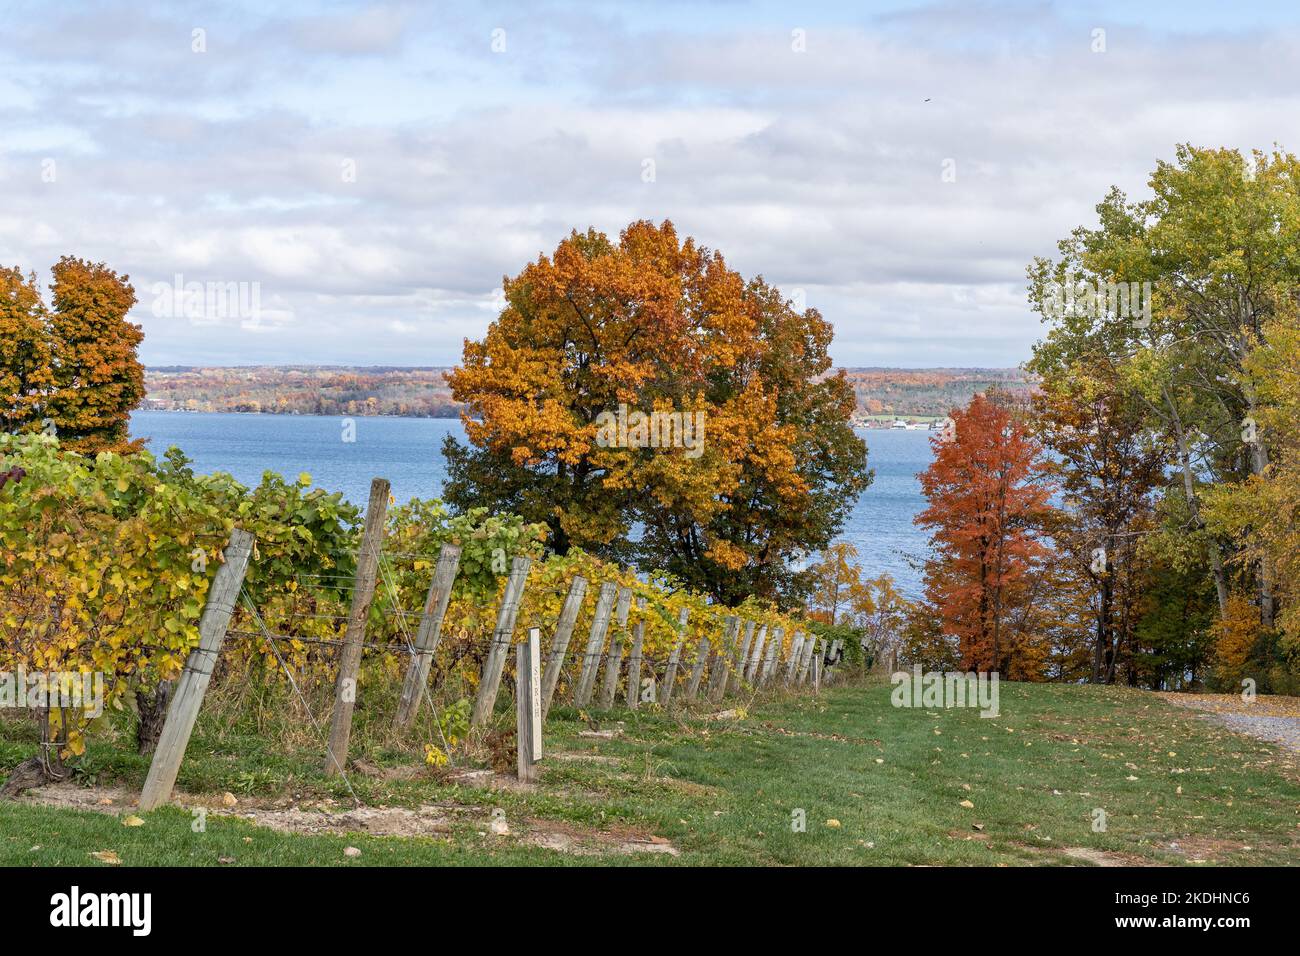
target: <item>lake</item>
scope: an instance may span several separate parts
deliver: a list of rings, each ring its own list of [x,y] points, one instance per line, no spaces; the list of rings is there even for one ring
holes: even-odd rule
[[[158,456],[173,444],[192,458],[198,471],[226,471],[245,484],[256,484],[265,470],[275,471],[290,478],[308,472],[317,486],[341,492],[350,500],[364,506],[372,476],[386,477],[398,501],[439,496],[447,474],[440,447],[446,435],[464,438],[460,420],[387,417],[354,417],[355,442],[343,441],[344,419],[324,416],[138,411],[131,416],[131,436],[149,439],[150,450]],[[905,554],[921,556],[926,550],[926,536],[912,524],[912,517],[925,506],[916,475],[930,463],[931,452],[926,431],[868,429],[858,432],[866,439],[875,480],[859,499],[840,536],[858,548],[862,565],[872,574],[889,572],[908,596],[920,595],[920,579],[903,558]]]

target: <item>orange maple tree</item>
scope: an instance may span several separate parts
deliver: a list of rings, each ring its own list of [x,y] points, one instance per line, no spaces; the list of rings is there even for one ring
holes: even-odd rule
[[[144,336],[140,327],[127,321],[127,314],[137,300],[128,276],[118,274],[103,264],[65,256],[53,267],[52,304],[50,323],[55,358],[53,390],[46,405],[64,448],[90,454],[106,451],[128,451],[137,449],[140,443],[129,441],[128,416],[144,397],[144,370],[135,353]]]
[[[671,223],[633,222],[614,240],[595,230],[573,234],[504,283],[505,306],[482,340],[465,341],[462,364],[446,376],[456,400],[466,405],[462,416],[469,447],[450,439],[444,447],[451,477],[445,493],[454,506],[506,509],[550,526],[550,546],[561,554],[576,546],[604,557],[662,569],[728,603],[753,593],[768,597],[791,592],[790,556],[828,545],[860,489],[868,483],[863,442],[852,431],[853,392],[841,376],[829,375],[831,327],[814,309],[797,309],[760,279],[747,280],[728,267],[721,254],[679,237]],[[623,408],[638,413],[683,414],[700,423],[696,445],[648,447],[602,441],[600,419]]]

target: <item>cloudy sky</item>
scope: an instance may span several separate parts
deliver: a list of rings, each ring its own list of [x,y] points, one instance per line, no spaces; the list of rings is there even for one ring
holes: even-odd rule
[[[0,19],[0,263],[43,272],[63,253],[103,260],[133,277],[147,364],[307,363],[439,365],[457,362],[463,337],[479,337],[494,314],[500,281],[578,227],[618,231],[634,218],[671,219],[746,275],[760,274],[833,320],[837,363],[849,366],[1009,366],[1024,361],[1040,325],[1024,304],[1024,265],[1084,221],[1111,183],[1140,194],[1156,158],[1171,157],[1175,143],[1300,148],[1300,8],[1289,3],[706,3],[650,3],[3,3]],[[164,288],[228,289],[227,315]]]

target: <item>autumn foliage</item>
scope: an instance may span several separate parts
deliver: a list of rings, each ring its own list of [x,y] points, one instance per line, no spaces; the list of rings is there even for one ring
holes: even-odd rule
[[[935,460],[919,478],[929,505],[914,520],[929,530],[933,555],[925,567],[925,598],[941,622],[943,632],[957,639],[962,668],[995,671],[1014,679],[1031,679],[1041,674],[1040,650],[1018,622],[1032,576],[1049,551],[1041,540],[1041,524],[1048,511],[1051,492],[1038,445],[1023,424],[984,395],[977,395],[966,409],[952,412],[953,429],[932,439]]]
[[[561,554],[575,546],[607,558],[664,570],[730,604],[751,593],[772,598],[793,590],[790,556],[827,545],[866,483],[865,446],[848,425],[855,398],[841,376],[829,375],[831,327],[814,309],[799,311],[759,278],[748,282],[728,267],[721,254],[678,237],[671,223],[634,222],[614,241],[594,230],[575,234],[504,283],[506,305],[481,341],[466,340],[462,365],[447,375],[455,399],[463,403],[468,447],[449,439],[445,449],[452,478],[445,493],[453,505],[504,508],[549,525],[551,546]],[[643,413],[688,413],[704,421],[703,447],[615,447],[598,441],[598,417],[622,406]]]
[[[16,269],[0,269],[0,430],[15,433],[42,431],[59,436],[65,449],[91,454],[103,451],[127,451],[139,447],[128,438],[128,415],[144,398],[144,371],[135,354],[144,334],[126,318],[137,298],[127,276],[120,276],[105,265],[65,256],[53,267],[52,302],[48,307],[40,295],[35,274],[25,277]]]

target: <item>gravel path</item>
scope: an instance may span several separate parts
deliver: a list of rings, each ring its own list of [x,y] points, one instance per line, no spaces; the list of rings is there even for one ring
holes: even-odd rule
[[[1234,731],[1282,746],[1296,753],[1300,753],[1300,698],[1261,696],[1249,702],[1243,701],[1239,695],[1205,695],[1162,693],[1163,698],[1180,706],[1203,711]]]
[[[1282,745],[1295,752],[1300,752],[1300,718],[1292,717],[1272,717],[1241,714],[1215,714],[1217,718],[1231,729],[1260,739]]]

